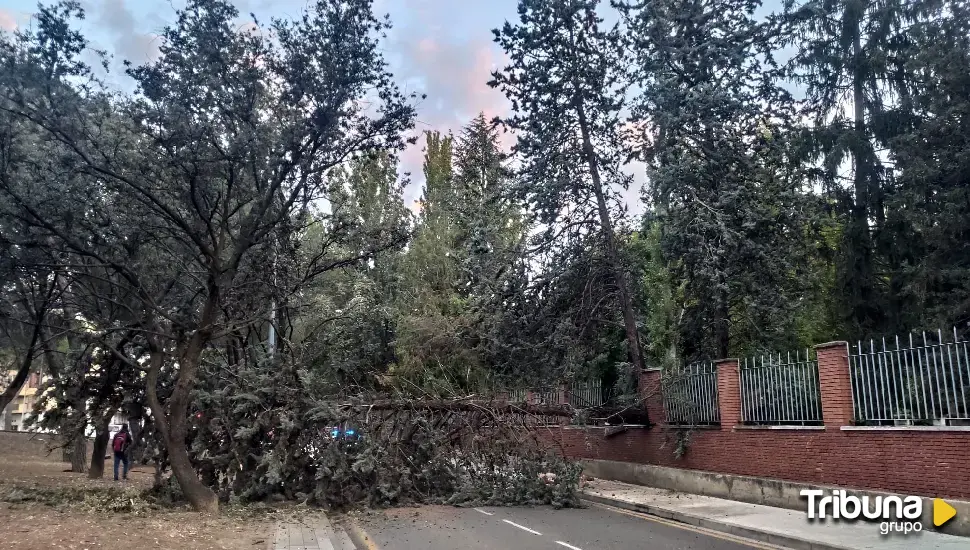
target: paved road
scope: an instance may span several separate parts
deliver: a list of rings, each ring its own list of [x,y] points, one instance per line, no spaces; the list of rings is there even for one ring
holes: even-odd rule
[[[555,510],[547,507],[535,508],[481,508],[473,509],[432,506],[410,509],[398,509],[380,512],[357,521],[359,539],[363,539],[368,550],[452,550],[617,550],[638,549],[661,550],[743,550],[777,548],[763,543],[750,542],[728,535],[702,530],[617,509],[592,505],[585,509]]]

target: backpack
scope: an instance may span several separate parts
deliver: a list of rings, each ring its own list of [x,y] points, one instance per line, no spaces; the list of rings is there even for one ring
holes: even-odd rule
[[[113,450],[116,452],[122,452],[125,450],[125,446],[127,437],[125,433],[120,432],[115,435],[112,445]]]

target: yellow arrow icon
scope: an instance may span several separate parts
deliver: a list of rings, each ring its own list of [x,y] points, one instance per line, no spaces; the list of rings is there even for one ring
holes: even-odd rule
[[[951,519],[956,515],[956,511],[952,506],[941,499],[938,498],[933,500],[933,519],[935,527],[940,527]]]

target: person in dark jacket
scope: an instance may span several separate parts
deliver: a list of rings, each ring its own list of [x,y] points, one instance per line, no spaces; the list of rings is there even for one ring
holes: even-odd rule
[[[129,432],[128,424],[123,424],[120,431],[114,437],[112,443],[112,448],[114,452],[114,465],[113,469],[115,482],[119,480],[119,463],[123,463],[123,479],[127,480],[129,465],[129,460],[127,452],[131,442],[131,436]]]

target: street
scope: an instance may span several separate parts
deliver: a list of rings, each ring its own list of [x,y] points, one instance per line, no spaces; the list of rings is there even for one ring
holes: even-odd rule
[[[555,510],[549,507],[531,508],[458,508],[442,506],[428,506],[410,509],[397,509],[375,513],[358,521],[358,544],[363,542],[367,550],[403,550],[410,549],[449,550],[614,550],[637,549],[664,550],[741,550],[777,548],[763,543],[741,539],[730,535],[703,530],[636,513],[598,505],[591,505],[587,508]]]

